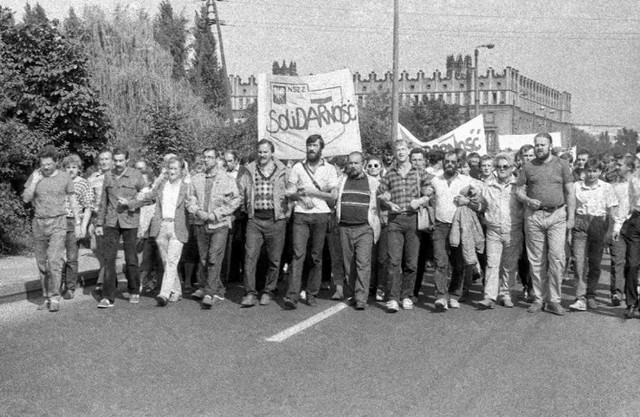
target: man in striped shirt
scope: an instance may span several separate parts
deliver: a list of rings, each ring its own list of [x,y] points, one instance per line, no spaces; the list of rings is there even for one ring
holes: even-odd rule
[[[337,219],[340,226],[340,235],[343,257],[345,274],[354,296],[356,310],[365,310],[371,272],[371,259],[373,244],[380,236],[380,221],[376,194],[379,183],[376,179],[365,174],[363,168],[363,155],[359,152],[354,152],[349,155],[347,170],[347,176],[342,179],[339,189],[336,210]]]

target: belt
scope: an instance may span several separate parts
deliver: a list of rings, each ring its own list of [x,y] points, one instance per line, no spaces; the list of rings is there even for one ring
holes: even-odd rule
[[[565,206],[565,204],[562,204],[557,206],[551,207],[540,207],[535,211],[544,211],[549,213],[561,208]]]
[[[174,222],[174,218],[162,218],[162,222]]]

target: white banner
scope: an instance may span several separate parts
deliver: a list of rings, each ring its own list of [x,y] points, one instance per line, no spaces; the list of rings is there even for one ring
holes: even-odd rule
[[[485,134],[483,115],[480,115],[469,121],[450,132],[434,140],[426,142],[424,146],[429,148],[438,149],[445,151],[453,150],[457,148],[464,149],[467,153],[476,152],[482,155],[487,154],[487,146]]]
[[[258,139],[267,138],[275,144],[275,156],[282,159],[303,159],[306,155],[306,138],[313,134],[320,134],[323,138],[325,145],[323,156],[347,155],[351,152],[362,150],[359,127],[358,110],[351,72],[347,68],[329,73],[301,77],[258,74]]]
[[[533,134],[510,135],[498,135],[498,141],[500,150],[504,150],[509,149],[516,151],[520,149],[520,147],[526,144],[534,144],[533,140],[537,133],[531,133]],[[551,132],[550,134],[552,137],[553,143],[553,147],[558,147],[562,146],[562,137],[561,132]]]

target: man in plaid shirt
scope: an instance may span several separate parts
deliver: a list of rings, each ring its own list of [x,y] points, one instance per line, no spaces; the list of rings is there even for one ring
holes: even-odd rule
[[[399,311],[399,305],[398,301],[402,300],[403,309],[409,310],[413,308],[412,296],[415,283],[419,248],[419,237],[417,227],[417,211],[419,207],[428,203],[428,196],[432,194],[430,183],[432,176],[423,169],[416,169],[412,167],[409,158],[409,147],[407,142],[399,139],[395,144],[396,163],[390,167],[382,180],[379,191],[381,203],[389,208],[389,220],[387,228],[388,237],[389,281],[387,311],[391,313]]]

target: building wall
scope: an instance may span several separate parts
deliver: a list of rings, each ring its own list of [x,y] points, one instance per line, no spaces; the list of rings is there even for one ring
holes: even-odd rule
[[[478,76],[478,97],[481,111],[485,116],[485,125],[489,140],[490,149],[495,136],[501,134],[516,134],[535,133],[543,131],[561,131],[563,135],[563,148],[571,145],[571,94],[565,91],[561,92],[521,75],[518,70],[507,66],[501,73],[497,73],[491,68]],[[462,74],[449,71],[444,75],[439,71],[435,71],[430,77],[420,70],[414,77],[404,70],[400,75],[399,85],[400,105],[410,105],[419,101],[442,99],[449,104],[461,105],[467,119],[475,116],[473,70]],[[365,78],[358,71],[354,75],[354,87],[359,103],[366,106],[367,96],[375,92],[391,92],[392,82],[392,73],[387,71],[381,78],[373,71]],[[230,76],[234,112],[239,115],[250,104],[256,101],[257,93],[257,84],[254,76],[250,76],[246,83],[237,76]]]

